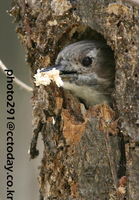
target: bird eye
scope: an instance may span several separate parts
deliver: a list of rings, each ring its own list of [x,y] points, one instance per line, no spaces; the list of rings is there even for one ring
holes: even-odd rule
[[[92,58],[88,57],[85,57],[82,61],[82,65],[86,67],[90,66],[92,63]]]

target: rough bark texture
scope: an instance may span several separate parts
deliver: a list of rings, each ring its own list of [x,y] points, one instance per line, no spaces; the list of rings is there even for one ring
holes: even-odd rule
[[[40,173],[38,177],[40,185],[40,199],[47,199],[68,200],[79,199],[83,200],[124,199],[139,199],[139,121],[138,116],[139,110],[138,105],[139,101],[138,69],[139,71],[139,18],[138,5],[129,2],[117,0],[96,1],[92,0],[72,0],[68,1],[64,0],[57,0],[37,1],[33,4],[29,2],[25,9],[21,1],[12,0],[13,8],[10,12],[18,23],[16,31],[27,51],[26,59],[31,70],[32,83],[34,81],[33,76],[38,68],[49,66],[54,64],[56,56],[61,49],[68,44],[84,39],[89,39],[106,40],[107,44],[114,50],[116,66],[115,92],[114,97],[116,101],[116,111],[112,111],[106,104],[98,105],[86,111],[82,104],[77,104],[74,99],[68,92],[52,83],[47,87],[42,86],[38,87],[34,86],[34,90],[32,99],[33,113],[33,134],[30,151],[31,158],[35,158],[38,154],[38,150],[36,148],[38,133],[41,132],[44,144],[44,152],[40,168]],[[125,174],[127,178],[127,186],[125,182]]]

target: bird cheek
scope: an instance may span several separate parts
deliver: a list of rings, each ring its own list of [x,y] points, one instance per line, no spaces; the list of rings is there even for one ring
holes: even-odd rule
[[[85,67],[81,65],[80,70],[82,74],[88,74],[92,73],[93,70],[93,66],[91,65],[87,67]]]
[[[76,84],[79,85],[84,85],[86,82],[86,78],[88,77],[81,75],[83,74],[78,74],[78,76],[76,80]]]
[[[88,73],[90,74],[80,74],[78,75],[78,79],[76,81],[77,86],[78,85],[93,86],[97,84],[97,78],[95,74],[94,74]]]

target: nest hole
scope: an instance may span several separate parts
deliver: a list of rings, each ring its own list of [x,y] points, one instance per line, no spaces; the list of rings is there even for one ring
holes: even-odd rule
[[[91,28],[87,26],[75,25],[73,25],[67,29],[63,35],[61,35],[55,47],[55,51],[56,55],[66,46],[72,43],[73,43],[83,40],[95,40],[100,41],[106,44],[106,41],[102,35],[96,31]]]

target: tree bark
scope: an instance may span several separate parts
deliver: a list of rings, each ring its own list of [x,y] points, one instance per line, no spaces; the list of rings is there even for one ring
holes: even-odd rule
[[[38,178],[40,186],[40,199],[47,199],[68,200],[78,199],[82,200],[125,199],[139,199],[139,121],[138,117],[139,111],[138,103],[139,99],[138,71],[139,69],[139,12],[137,2],[127,1],[116,1],[108,0],[104,1],[98,0],[69,0],[53,0],[29,2],[25,5],[23,0],[21,1],[12,0],[13,7],[10,13],[18,24],[16,30],[21,41],[25,47],[27,52],[26,59],[31,71],[31,77],[34,88],[32,100],[33,114],[33,134],[30,147],[30,155],[31,159],[35,158],[40,152],[36,149],[38,134],[41,133],[44,144],[44,151]],[[70,93],[62,88],[58,88],[54,82],[47,86],[35,87],[33,76],[37,69],[53,65],[59,51],[65,46],[69,44],[84,39],[93,39],[105,41],[114,51],[116,67],[115,82],[115,94],[113,95],[115,100],[115,110],[111,109],[106,102],[102,104],[86,110],[83,104],[76,103],[74,99]]]

